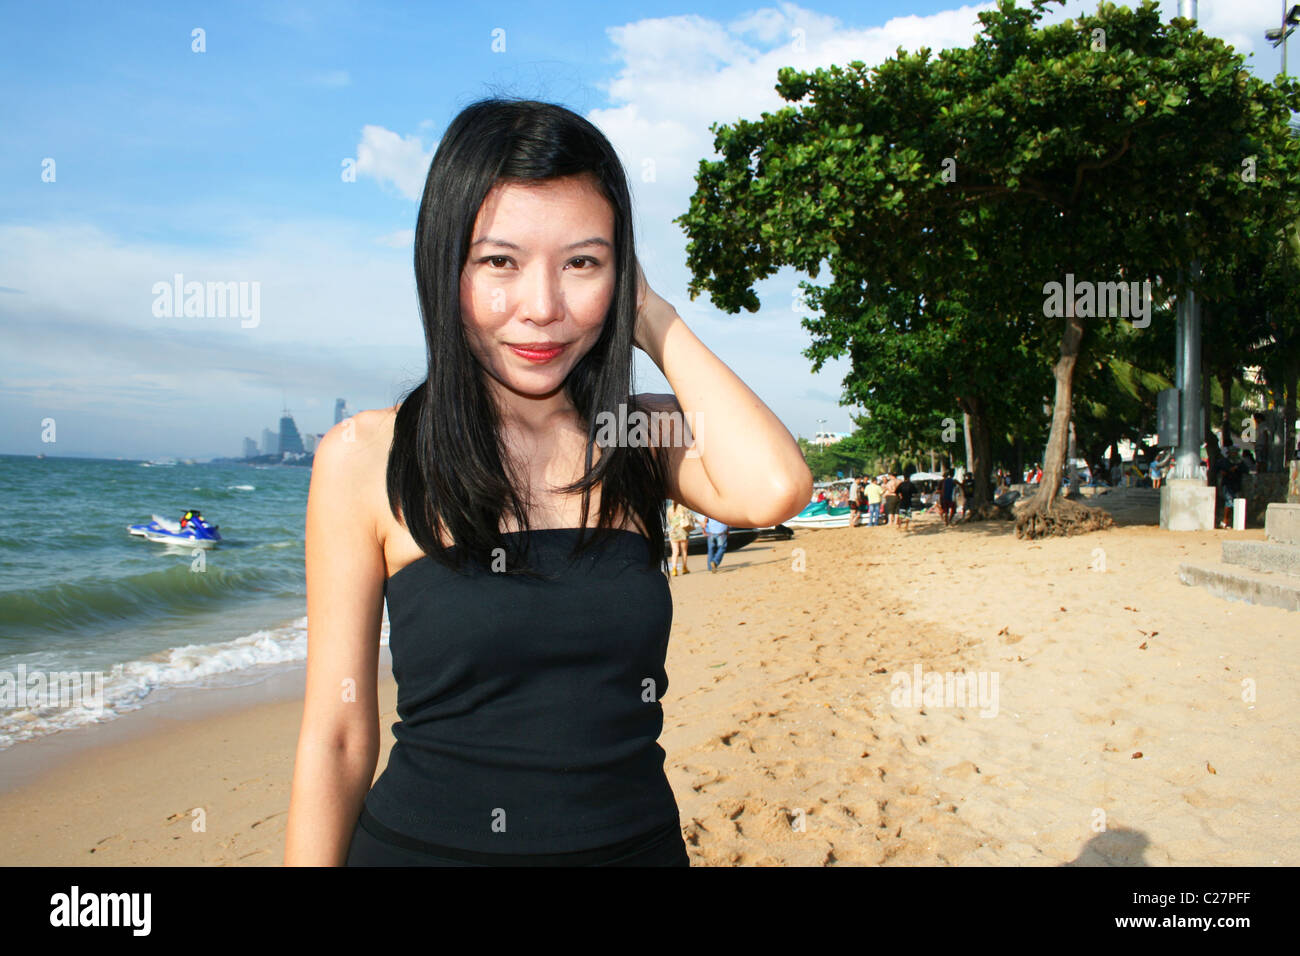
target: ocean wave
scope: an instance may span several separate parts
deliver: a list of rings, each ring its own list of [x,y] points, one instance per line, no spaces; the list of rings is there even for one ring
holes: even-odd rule
[[[135,616],[202,606],[214,606],[238,596],[268,591],[268,569],[264,567],[227,568],[209,558],[202,572],[191,571],[187,560],[170,567],[117,577],[92,578],[0,593],[0,626],[38,633],[62,632],[84,625],[128,620]],[[283,583],[288,591],[299,584],[286,575]]]
[[[243,674],[254,677],[259,667],[305,661],[307,650],[307,617],[225,642],[187,645],[114,666],[110,672],[90,672],[80,682],[80,693],[68,690],[76,681],[46,672],[17,667],[0,668],[0,751],[21,741],[81,726],[107,721],[142,707],[157,690],[215,683],[221,678]],[[42,682],[59,685],[62,696],[43,692]],[[379,643],[388,644],[388,622],[385,614]]]

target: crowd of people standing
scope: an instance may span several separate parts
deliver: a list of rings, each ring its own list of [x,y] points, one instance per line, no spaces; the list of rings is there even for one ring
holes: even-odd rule
[[[913,517],[919,513],[936,512],[946,527],[969,517],[974,497],[975,487],[974,477],[967,472],[959,481],[952,468],[945,470],[935,487],[937,494],[929,501],[911,472],[890,473],[859,478],[829,497],[823,491],[818,497],[833,507],[848,507],[850,511],[849,527],[894,525],[900,531],[910,531]],[[959,501],[961,506],[960,519],[957,511]]]

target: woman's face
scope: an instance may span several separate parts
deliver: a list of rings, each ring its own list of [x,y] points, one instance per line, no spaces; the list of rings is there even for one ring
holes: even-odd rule
[[[486,197],[478,213],[460,285],[460,308],[472,349],[486,372],[506,389],[528,398],[544,397],[559,390],[572,368],[597,341],[613,298],[616,279],[613,208],[590,177],[579,176],[529,183],[497,183]]]

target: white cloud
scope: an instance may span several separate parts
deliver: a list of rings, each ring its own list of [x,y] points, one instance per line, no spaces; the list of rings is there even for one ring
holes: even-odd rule
[[[966,6],[925,17],[898,17],[876,27],[850,28],[832,17],[786,3],[748,13],[725,24],[696,15],[648,19],[607,30],[620,67],[605,87],[613,106],[591,111],[587,117],[609,137],[627,167],[638,217],[638,254],[655,289],[677,307],[695,332],[757,390],[793,431],[811,434],[818,418],[828,418],[835,431],[849,429],[849,409],[831,407],[811,396],[837,392],[849,366],[847,360],[829,362],[815,375],[799,353],[810,341],[791,305],[799,275],[789,268],[756,286],[764,309],[732,318],[711,307],[705,299],[689,302],[684,233],[672,220],[688,208],[699,160],[714,155],[710,123],[752,119],[787,105],[774,90],[777,70],[784,65],[806,70],[859,59],[871,65],[893,56],[898,48],[968,46],[978,30],[977,12],[993,5]],[[642,359],[643,385],[655,391],[668,388],[657,369]]]
[[[627,167],[638,214],[638,253],[656,290],[675,305],[695,331],[738,371],[742,364],[765,372],[754,384],[789,426],[810,434],[818,417],[830,417],[833,430],[847,428],[849,409],[828,407],[808,397],[812,393],[838,392],[848,361],[829,362],[815,377],[798,353],[808,340],[790,307],[798,281],[804,277],[787,268],[755,287],[764,308],[756,315],[724,316],[702,299],[692,304],[686,297],[685,237],[673,220],[688,208],[699,160],[714,155],[710,123],[752,119],[789,105],[773,90],[778,69],[784,65],[804,70],[861,60],[871,67],[895,55],[899,46],[909,51],[969,46],[979,31],[978,13],[995,4],[966,5],[925,16],[900,16],[873,27],[849,27],[836,18],[785,2],[750,12],[725,24],[696,15],[641,20],[607,30],[616,53],[617,71],[604,86],[612,105],[587,115],[611,139]],[[1276,24],[1279,12],[1272,0],[1221,0],[1199,3],[1200,26],[1245,53],[1254,48],[1266,27]],[[1057,23],[1095,8],[1095,2],[1072,3],[1046,9],[1042,23]],[[1258,75],[1272,79],[1277,60],[1255,57]],[[1177,3],[1166,0],[1164,18],[1177,14]],[[770,355],[781,355],[781,371],[771,368]],[[643,174],[648,165],[655,174],[652,182]]]
[[[416,201],[420,198],[434,149],[426,150],[417,136],[403,136],[378,125],[365,125],[362,131],[362,137],[357,147],[357,172],[383,183],[391,183],[405,198]]]

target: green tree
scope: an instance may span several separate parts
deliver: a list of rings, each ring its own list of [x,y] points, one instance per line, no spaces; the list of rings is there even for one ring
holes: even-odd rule
[[[1095,315],[1086,300],[1069,297],[1057,315],[1044,302],[1049,283],[1077,277],[1091,284],[1164,278],[1162,296],[1183,280],[1187,264],[1229,256],[1242,221],[1279,221],[1296,178],[1296,153],[1285,132],[1289,104],[1297,104],[1296,84],[1268,86],[1251,77],[1231,48],[1180,20],[1164,25],[1151,1],[1134,11],[1108,4],[1074,22],[1038,28],[1046,0],[1021,8],[1008,0],[979,16],[983,29],[970,48],[897,55],[871,70],[859,61],[809,73],[780,69],[777,90],[792,105],[753,121],[713,127],[719,159],[701,161],[690,209],[680,220],[687,230],[692,297],[704,289],[725,310],[758,309],[753,283],[787,264],[815,279],[825,264],[832,282],[807,294],[825,318],[808,322],[827,354],[865,339],[874,347],[886,328],[901,340],[888,346],[917,360],[945,338],[933,326],[946,310],[936,303],[959,303],[987,350],[967,353],[981,399],[991,383],[1007,388],[1025,370],[1024,356],[1054,349],[1052,416],[1041,491],[1021,516],[1018,530],[1028,535],[1105,525],[1109,519],[1058,499],[1073,401],[1075,370]],[[1244,159],[1254,156],[1260,174],[1249,184],[1240,175]],[[990,418],[979,402],[968,403],[987,428]],[[1214,283],[1201,279],[1202,293],[1211,296]]]

